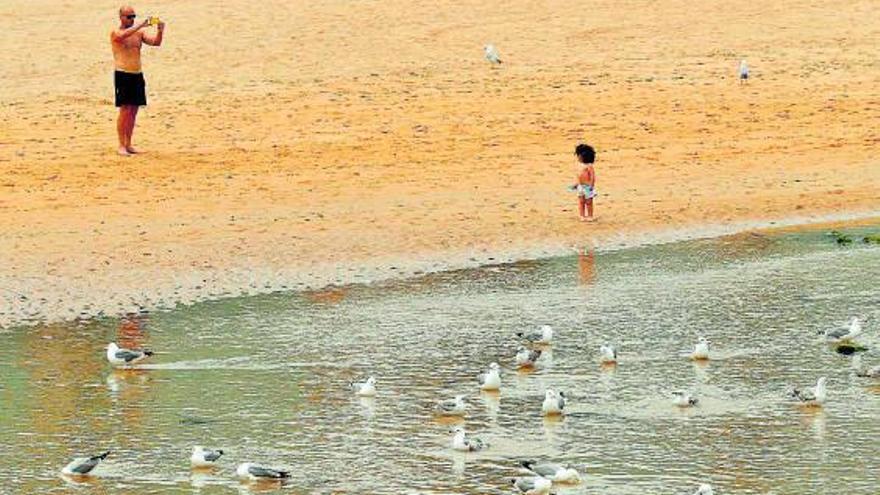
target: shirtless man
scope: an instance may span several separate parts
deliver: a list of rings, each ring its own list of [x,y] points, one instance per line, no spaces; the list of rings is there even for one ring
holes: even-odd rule
[[[145,81],[141,69],[140,51],[143,43],[157,47],[161,45],[165,26],[163,22],[158,22],[156,33],[147,33],[142,30],[149,25],[149,18],[135,24],[136,14],[131,6],[124,6],[119,9],[120,26],[113,30],[110,35],[115,67],[114,79],[115,87],[115,104],[119,109],[117,128],[119,143],[118,153],[123,156],[130,156],[137,152],[132,146],[131,141],[137,113],[140,105],[146,105]]]

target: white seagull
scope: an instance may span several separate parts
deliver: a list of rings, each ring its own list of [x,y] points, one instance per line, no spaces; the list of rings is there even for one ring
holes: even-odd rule
[[[610,345],[606,344],[600,346],[600,362],[603,364],[617,364],[617,352],[615,348]]]
[[[700,485],[698,489],[695,493],[694,495],[714,495],[714,493],[712,487],[708,484],[704,484],[706,483]]]
[[[548,389],[545,393],[545,398],[542,404],[542,413],[546,416],[561,415],[564,413],[565,401],[565,395],[562,391],[558,392],[552,389]]]
[[[360,382],[350,382],[350,388],[354,391],[356,395],[363,397],[370,397],[375,396],[376,392],[376,386],[375,388],[376,381],[374,377],[370,376],[366,381]]]
[[[579,473],[574,468],[566,468],[565,466],[553,463],[540,463],[531,460],[521,461],[521,465],[527,470],[537,475],[548,479],[555,483],[577,483],[581,481]]]
[[[489,44],[484,46],[484,55],[487,61],[493,64],[500,65],[502,62],[500,58],[500,54],[493,44]]]
[[[445,416],[465,416],[467,405],[464,399],[464,395],[457,395],[453,398],[443,400],[436,404],[435,409],[436,413]]]
[[[520,338],[532,343],[537,344],[548,345],[552,343],[553,335],[554,333],[552,327],[548,325],[542,325],[538,331],[529,333],[519,332],[515,335]]]
[[[744,59],[740,61],[739,70],[739,75],[740,83],[744,83],[749,77],[749,68],[746,60]]]
[[[215,450],[205,449],[200,446],[193,446],[191,457],[191,465],[198,468],[211,467],[215,465],[217,460],[224,454],[224,450]]]
[[[699,402],[698,398],[695,397],[689,393],[682,391],[672,391],[673,400],[673,404],[678,407],[684,408],[696,406]]]
[[[290,477],[290,473],[287,471],[261,466],[250,462],[246,462],[239,465],[236,471],[236,475],[240,478],[245,479],[249,479],[254,481],[277,480],[283,480]]]
[[[698,340],[690,357],[695,360],[709,360],[709,351],[710,343],[706,338],[701,336]]]
[[[518,367],[523,368],[530,368],[535,366],[537,359],[541,356],[542,352],[540,349],[530,350],[524,346],[520,346],[516,355],[515,360]]]
[[[520,477],[512,479],[511,481],[514,487],[521,493],[527,495],[548,495],[552,486],[552,481],[548,479],[538,476],[531,477]]]
[[[488,448],[489,444],[478,437],[469,437],[466,433],[463,427],[457,426],[452,429],[454,435],[450,446],[455,450],[465,452],[476,452]]]
[[[500,366],[496,363],[490,363],[489,370],[485,373],[478,374],[478,380],[481,390],[485,390],[490,391],[495,390],[499,390],[501,385],[500,370]]]
[[[118,347],[116,343],[109,343],[106,348],[106,353],[107,359],[113,366],[131,366],[153,355],[153,352],[149,350],[135,350],[122,348]]]
[[[802,390],[795,388],[790,392],[790,396],[794,398],[804,405],[809,406],[819,407],[823,405],[827,397],[826,384],[827,380],[825,376],[818,379],[816,386],[809,390]]]
[[[827,340],[834,342],[848,342],[853,340],[862,333],[862,328],[861,323],[857,317],[853,317],[848,328],[844,329],[840,328],[832,330],[826,330],[824,334]]]
[[[62,469],[62,473],[71,476],[86,476],[106,458],[110,454],[110,450],[96,456],[76,458]]]
[[[857,376],[861,377],[872,378],[880,378],[880,364],[870,368],[866,370],[860,370],[856,372]]]

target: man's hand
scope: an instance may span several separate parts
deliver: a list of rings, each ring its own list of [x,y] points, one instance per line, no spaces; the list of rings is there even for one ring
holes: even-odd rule
[[[160,21],[157,26],[157,27],[159,30],[163,30],[165,27],[165,23],[162,21]]]
[[[149,18],[146,18],[138,24],[136,25],[136,29],[138,30],[147,27],[149,24]]]

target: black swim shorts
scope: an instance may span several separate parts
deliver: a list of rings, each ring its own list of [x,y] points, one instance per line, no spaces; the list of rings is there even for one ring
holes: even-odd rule
[[[115,96],[115,106],[132,105],[141,106],[146,105],[145,80],[142,73],[130,73],[116,70],[114,74]]]

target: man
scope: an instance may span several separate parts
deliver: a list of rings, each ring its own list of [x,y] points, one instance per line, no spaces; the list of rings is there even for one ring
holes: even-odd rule
[[[160,21],[154,34],[142,31],[150,24],[149,18],[135,24],[137,15],[132,7],[125,6],[119,9],[120,26],[111,32],[111,42],[115,67],[114,81],[115,87],[115,104],[119,109],[117,128],[119,143],[118,153],[123,156],[130,156],[137,152],[131,143],[135,121],[139,106],[146,105],[145,80],[141,71],[140,51],[143,43],[156,47],[161,46],[165,24]]]

